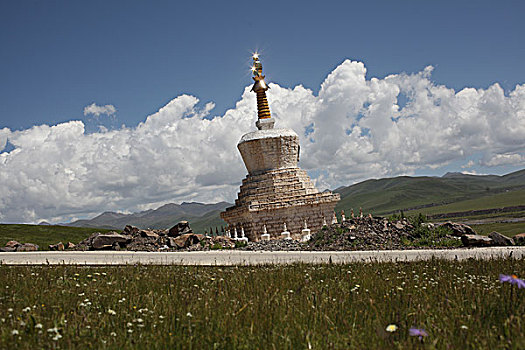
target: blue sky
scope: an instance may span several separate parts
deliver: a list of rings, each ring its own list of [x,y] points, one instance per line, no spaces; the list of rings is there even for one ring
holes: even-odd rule
[[[83,107],[93,102],[116,105],[119,122],[134,126],[180,93],[196,94],[202,101],[213,101],[217,107],[211,114],[221,115],[237,101],[249,79],[249,53],[256,48],[262,51],[266,71],[270,80],[289,87],[301,84],[316,91],[327,74],[346,58],[364,61],[369,76],[382,77],[392,73],[419,71],[429,64],[434,66],[433,80],[458,90],[466,86],[485,88],[496,81],[507,91],[525,80],[524,2],[515,1],[278,1],[247,2],[243,1],[86,1],[3,1],[0,5],[0,77],[0,126],[18,130],[42,123],[54,124],[72,119],[83,119]]]
[[[0,2],[0,193],[0,221],[35,222],[43,219],[56,222],[94,215],[105,210],[137,211],[156,207],[168,202],[233,200],[245,171],[235,145],[242,134],[253,129],[255,102],[249,91],[251,52],[259,50],[268,82],[275,84],[269,92],[270,106],[278,125],[292,127],[301,136],[301,166],[307,169],[319,188],[334,188],[370,178],[404,175],[441,175],[448,171],[502,174],[525,167],[525,3],[518,1],[266,1],[257,2],[225,1],[19,1]]]

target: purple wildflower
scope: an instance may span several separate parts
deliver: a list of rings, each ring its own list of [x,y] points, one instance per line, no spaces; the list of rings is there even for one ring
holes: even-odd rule
[[[525,288],[525,281],[521,279],[520,279],[515,275],[506,275],[500,274],[499,278],[500,282],[505,283],[503,282],[508,282],[511,284],[515,284],[519,287],[517,288]]]
[[[409,335],[412,336],[418,336],[420,341],[422,338],[428,336],[428,335],[424,329],[412,328],[410,328],[409,331]]]

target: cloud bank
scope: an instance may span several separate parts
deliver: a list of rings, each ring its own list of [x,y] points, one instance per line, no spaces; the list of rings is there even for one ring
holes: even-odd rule
[[[248,85],[234,108],[219,116],[211,118],[212,102],[202,106],[196,97],[187,95],[178,96],[137,126],[86,134],[84,122],[72,121],[52,126],[42,125],[19,131],[0,129],[0,153],[8,141],[15,148],[0,154],[0,222],[66,221],[77,217],[94,215],[106,210],[141,210],[165,203],[193,200],[208,202],[234,199],[240,180],[247,174],[236,146],[242,134],[255,129],[256,111],[255,96]],[[301,85],[289,89],[271,83],[268,96],[277,127],[292,127],[301,137],[301,167],[309,171],[320,189],[332,188],[368,178],[411,174],[420,169],[436,169],[458,160],[473,166],[466,160],[475,155],[479,165],[489,167],[507,164],[525,166],[525,85],[519,85],[507,95],[497,83],[486,89],[465,88],[459,92],[431,81],[432,66],[416,74],[394,74],[381,79],[367,77],[364,63],[345,60],[326,77],[317,94]],[[86,106],[87,113],[114,113],[114,106]]]

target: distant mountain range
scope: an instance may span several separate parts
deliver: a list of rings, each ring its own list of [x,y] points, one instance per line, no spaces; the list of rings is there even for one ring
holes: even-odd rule
[[[521,194],[525,189],[525,169],[502,176],[494,175],[468,175],[460,173],[448,173],[441,177],[430,177],[426,176],[416,177],[403,176],[390,178],[368,180],[346,187],[341,187],[333,191],[341,194],[341,199],[336,208],[338,214],[342,208],[348,213],[352,207],[357,214],[360,207],[367,213],[371,213],[375,215],[385,215],[401,210],[417,209],[475,199],[483,200],[493,195],[515,191],[514,202],[508,205],[525,204],[525,198],[521,199]],[[220,218],[219,213],[232,204],[225,202],[213,204],[206,204],[194,203],[167,204],[156,209],[132,214],[126,214],[111,212],[106,212],[90,220],[80,220],[63,225],[81,227],[106,228],[121,230],[127,224],[143,228],[156,228],[161,229],[170,228],[180,220],[188,220],[194,232],[202,232],[225,224]]]
[[[192,228],[198,232],[203,231],[211,226],[202,225],[209,225],[213,218],[219,219],[219,213],[231,204],[223,202],[212,204],[207,204],[192,202],[190,203],[184,202],[181,204],[166,204],[154,210],[149,210],[131,214],[127,214],[112,212],[105,212],[94,218],[89,220],[80,220],[70,223],[64,223],[63,225],[78,227],[82,227],[105,228],[121,230],[127,225],[132,225],[140,228],[163,229],[170,228],[180,221],[185,220],[190,222]]]

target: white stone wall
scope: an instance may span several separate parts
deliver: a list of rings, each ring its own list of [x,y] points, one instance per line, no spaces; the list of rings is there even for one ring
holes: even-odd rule
[[[244,179],[234,207],[229,208],[220,215],[228,224],[238,227],[239,232],[241,224],[247,236],[252,240],[259,240],[265,224],[269,234],[275,238],[279,237],[285,222],[292,236],[300,234],[306,220],[308,226],[314,233],[322,227],[323,218],[329,223],[333,215],[334,208],[339,199],[339,195],[325,192],[321,193],[317,190],[304,170],[294,166],[294,168],[271,170],[258,175],[249,175]]]
[[[266,171],[270,170],[283,168],[296,167],[299,159],[299,140],[296,134],[285,133],[281,136],[267,137],[244,140],[237,145],[249,174],[260,174]],[[265,130],[259,132],[267,131]]]

